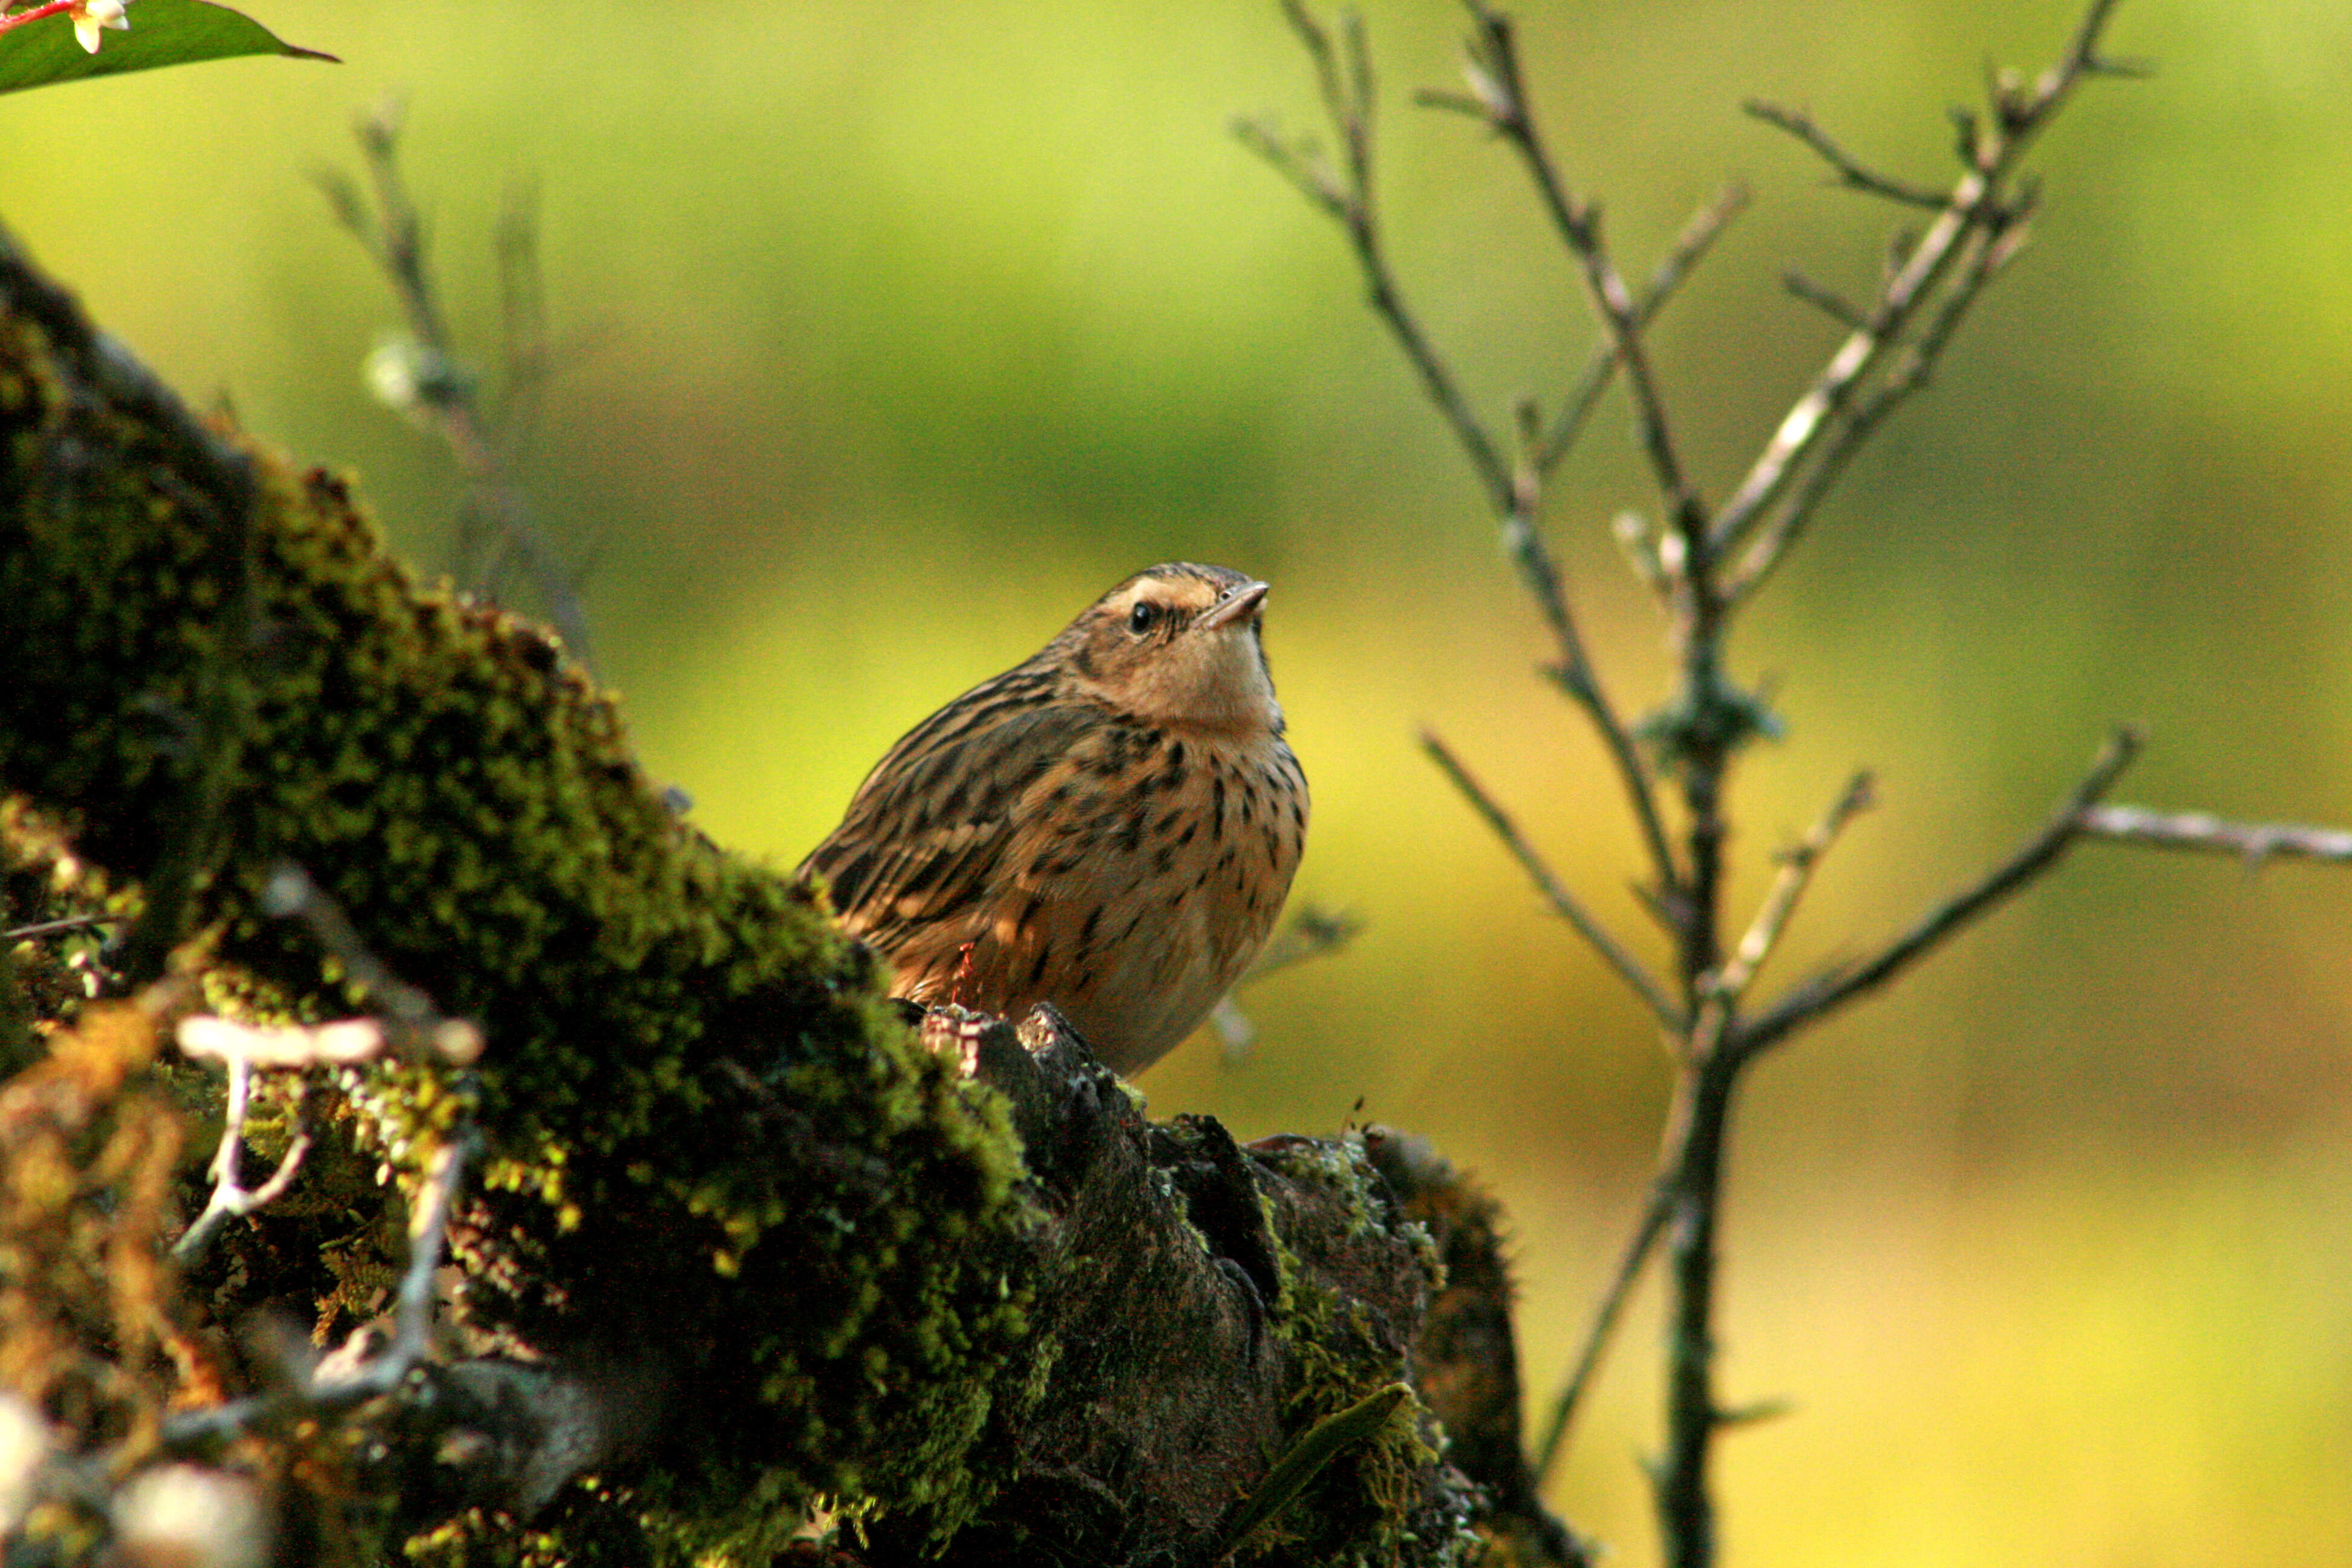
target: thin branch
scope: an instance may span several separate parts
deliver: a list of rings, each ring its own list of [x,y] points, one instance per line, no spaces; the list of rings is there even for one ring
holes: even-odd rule
[[[475,379],[462,368],[427,267],[425,226],[401,178],[396,156],[402,113],[394,101],[361,116],[355,129],[374,200],[373,216],[356,185],[337,173],[322,173],[317,179],[339,221],[352,233],[386,279],[407,322],[410,341],[380,348],[370,370],[380,394],[441,437],[470,483],[459,521],[458,581],[472,591],[493,595],[499,560],[510,555],[523,563],[569,653],[584,669],[592,666],[589,625],[577,589],[512,476],[509,444],[493,435],[480,410]],[[510,197],[499,237],[510,367],[524,366],[525,380],[544,371],[544,343],[535,275],[527,286],[518,279],[518,268],[535,267],[535,242],[526,206]],[[525,416],[535,407],[536,384],[511,388]],[[528,357],[533,343],[542,358],[531,365]]]
[[[1640,338],[1642,315],[1602,241],[1599,209],[1570,195],[1560,180],[1528,110],[1511,19],[1477,0],[1465,0],[1476,26],[1465,68],[1475,99],[1486,108],[1490,125],[1520,154],[1548,216],[1583,273],[1589,296],[1607,334],[1614,358],[1622,366],[1634,410],[1639,443],[1649,460],[1673,526],[1685,536],[1692,572],[1703,574],[1707,533],[1704,508],[1677,452],[1662,396]]]
[[[183,1265],[200,1255],[228,1219],[247,1215],[275,1202],[289,1188],[314,1140],[304,1102],[298,1105],[296,1132],[272,1175],[258,1188],[244,1188],[241,1176],[243,1136],[250,1102],[252,1062],[241,1055],[228,1058],[228,1083],[223,1135],[209,1170],[215,1184],[205,1207],[170,1249],[173,1261]]]
[[[1731,1031],[1725,1047],[1741,1059],[1751,1058],[1790,1034],[1886,982],[2004,899],[2053,868],[2085,829],[2084,816],[2133,760],[2140,744],[2137,732],[2126,728],[2110,739],[2083,782],[2039,832],[1974,885],[1943,903],[1867,961],[1832,969],[1800,984],[1767,1012]]]
[[[1872,171],[1849,155],[1803,111],[1790,110],[1759,100],[1750,100],[1742,106],[1747,113],[1797,138],[1829,163],[1842,184],[1901,204],[1939,211],[1946,205],[1946,193],[1901,182]]]
[[[164,1450],[177,1452],[241,1436],[270,1419],[291,1414],[320,1414],[351,1408],[396,1390],[430,1350],[437,1272],[445,1254],[447,1224],[467,1167],[479,1151],[480,1135],[468,1125],[451,1133],[433,1149],[409,1219],[410,1254],[395,1299],[394,1338],[384,1351],[352,1366],[323,1363],[291,1387],[165,1418],[160,1438]]]
[[[1545,211],[1584,276],[1587,293],[1623,372],[1637,437],[1664,501],[1664,531],[1656,552],[1670,595],[1684,687],[1679,707],[1691,720],[1667,752],[1680,777],[1687,822],[1679,864],[1655,847],[1662,867],[1675,868],[1661,877],[1678,950],[1676,969],[1691,1017],[1699,1005],[1698,981],[1717,964],[1716,906],[1726,827],[1720,814],[1721,773],[1738,734],[1724,720],[1741,710],[1721,670],[1720,629],[1725,606],[1717,582],[1715,545],[1706,507],[1675,447],[1664,401],[1642,341],[1640,315],[1602,240],[1598,209],[1571,196],[1560,181],[1529,110],[1511,21],[1479,0],[1465,0],[1475,25],[1465,68],[1474,96],[1487,108],[1490,125],[1520,154]]]
[[[409,1215],[410,1256],[396,1298],[394,1342],[389,1352],[369,1368],[367,1375],[353,1381],[370,1384],[374,1392],[389,1392],[429,1350],[436,1294],[436,1276],[446,1248],[446,1230],[467,1166],[479,1150],[480,1135],[468,1124],[443,1140],[428,1157],[421,1197]]]
[[[1885,284],[1864,326],[1851,334],[1790,411],[1715,521],[1712,542],[1719,549],[1734,545],[1771,513],[1826,437],[1840,426],[1835,416],[1850,403],[1857,388],[1880,364],[1961,258],[1965,242],[1976,231],[2002,222],[2001,190],[2032,141],[2086,75],[2120,74],[2117,67],[2096,55],[2096,43],[2115,0],[2094,0],[2063,57],[2043,72],[2031,91],[1997,88],[1991,128],[1979,128],[1973,116],[1962,117],[1962,156],[1967,168],[1942,202],[1939,215]],[[1801,517],[1782,528],[1793,534]]]
[[[1652,897],[1659,905],[1680,908],[1686,902],[1683,875],[1670,847],[1657,805],[1654,783],[1631,731],[1609,699],[1584,647],[1568,599],[1563,576],[1535,524],[1540,511],[1543,472],[1536,448],[1538,421],[1531,401],[1521,404],[1521,455],[1515,470],[1515,503],[1504,519],[1505,544],[1543,613],[1561,653],[1559,661],[1543,671],[1582,708],[1608,751],[1647,849],[1657,886]]]
[[[309,1026],[258,1026],[203,1014],[182,1019],[176,1031],[180,1048],[191,1058],[223,1060],[227,1069],[226,1104],[221,1141],[211,1168],[215,1186],[205,1207],[173,1247],[173,1259],[184,1262],[199,1255],[229,1218],[243,1216],[276,1200],[291,1184],[312,1142],[311,1128],[299,1102],[296,1134],[274,1174],[257,1189],[245,1189],[241,1177],[242,1140],[250,1102],[252,1073],[257,1068],[300,1069],[321,1066],[349,1067],[375,1059],[389,1050],[410,1056],[429,1052],[460,1067],[479,1058],[483,1043],[478,1028],[468,1021],[446,1017],[424,992],[400,979],[367,947],[344,912],[293,861],[283,861],[265,886],[262,905],[274,918],[300,920],[355,984],[378,1000],[386,1016]]]
[[[1685,1026],[1685,1018],[1651,975],[1574,898],[1517,831],[1507,814],[1490,797],[1433,733],[1423,731],[1423,747],[1515,858],[1555,911],[1573,926],[1649,1007],[1664,1029],[1678,1033]]]
[[[1554,1404],[1531,1459],[1535,1489],[1541,1491],[1562,1451],[1576,1412],[1594,1376],[1625,1305],[1675,1207],[1673,1193],[1662,1184],[1653,1190],[1640,1223],[1597,1310],[1571,1373]]]
[[[11,942],[32,940],[101,925],[123,923],[125,917],[105,914],[85,914],[30,924],[0,931],[0,942]]]
[[[206,1014],[184,1018],[177,1028],[177,1041],[184,1054],[196,1059],[208,1059],[260,1069],[299,1069],[314,1067],[348,1067],[373,1061],[385,1055],[391,1043],[382,1024],[374,1018],[353,1018],[310,1026],[257,1026]]]
[[[1305,143],[1287,144],[1264,125],[1245,121],[1235,128],[1243,140],[1342,225],[1355,251],[1372,306],[1414,367],[1426,393],[1450,425],[1498,514],[1509,515],[1515,501],[1513,478],[1496,441],[1481,422],[1401,294],[1382,247],[1373,188],[1372,74],[1360,21],[1350,12],[1341,15],[1349,58],[1344,73],[1333,39],[1300,0],[1284,0],[1283,9],[1314,63],[1328,119],[1343,152],[1345,174],[1334,174]]]
[[[1684,880],[1666,841],[1650,778],[1629,731],[1606,697],[1587,655],[1558,568],[1537,526],[1545,459],[1532,450],[1509,466],[1425,334],[1397,286],[1382,246],[1372,186],[1372,73],[1360,26],[1351,12],[1343,14],[1348,64],[1342,68],[1339,47],[1301,0],[1284,0],[1284,11],[1314,64],[1328,118],[1343,151],[1344,174],[1333,171],[1308,142],[1286,141],[1263,123],[1245,121],[1235,127],[1243,141],[1342,226],[1355,251],[1371,304],[1414,367],[1427,395],[1454,431],[1503,524],[1505,545],[1552,635],[1560,656],[1555,678],[1581,704],[1600,731],[1635,812],[1664,898],[1681,903]],[[1738,206],[1727,194],[1692,224],[1652,289],[1653,311]]]
[[[1901,403],[1927,384],[1943,351],[1988,284],[2014,258],[2023,245],[2031,211],[2020,207],[1999,227],[1982,230],[1967,243],[1965,258],[1929,321],[1878,386],[1835,420],[1813,461],[1724,580],[1725,598],[1736,604],[1751,595],[1785,556],[1851,459],[1883,422]]]
[[[1730,183],[1692,216],[1660,262],[1635,307],[1636,325],[1646,327],[1712,247],[1717,237],[1748,204],[1749,191],[1743,182]],[[1619,359],[1613,337],[1595,348],[1538,451],[1537,468],[1547,475],[1572,448],[1614,374]]]
[[[1309,204],[1337,220],[1346,222],[1347,198],[1311,138],[1286,140],[1266,121],[1240,116],[1231,125],[1235,137],[1264,160],[1294,186]]]
[[[1743,995],[1759,968],[1772,952],[1809,883],[1813,871],[1852,817],[1873,804],[1873,775],[1859,771],[1803,839],[1782,857],[1780,870],[1731,959],[1717,973],[1710,989],[1723,1001],[1729,1004]]]
[[[2298,824],[2265,824],[2236,822],[2202,813],[2163,813],[2131,805],[2093,805],[2082,814],[2081,830],[2089,837],[2180,849],[2233,854],[2255,868],[2276,857],[2352,863],[2352,832]]]
[[[1816,283],[1801,272],[1790,269],[1783,273],[1783,286],[1792,296],[1814,307],[1850,331],[1865,331],[1868,325],[1861,310],[1832,290]]]
[[[1670,849],[1647,766],[1643,760],[1631,731],[1616,713],[1587,662],[1548,667],[1544,672],[1584,709],[1601,739],[1625,790],[1659,884],[1652,901],[1658,907],[1671,909],[1684,906],[1688,897],[1685,879]]]

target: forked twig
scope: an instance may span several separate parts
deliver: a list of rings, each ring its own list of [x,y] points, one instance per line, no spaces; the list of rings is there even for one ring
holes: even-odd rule
[[[1513,476],[1497,443],[1480,421],[1398,288],[1382,244],[1373,184],[1373,78],[1360,18],[1349,10],[1339,15],[1346,56],[1302,0],[1282,0],[1283,12],[1311,58],[1328,122],[1340,145],[1345,172],[1331,170],[1310,143],[1287,142],[1261,121],[1237,121],[1234,132],[1339,224],[1348,235],[1368,289],[1370,301],[1413,366],[1429,397],[1448,421],[1496,512],[1507,514],[1514,505]]]
[[[1599,210],[1563,183],[1529,106],[1511,22],[1484,0],[1464,0],[1473,22],[1465,93],[1423,97],[1488,124],[1523,161],[1540,205],[1577,265],[1606,339],[1549,426],[1523,404],[1515,461],[1508,466],[1399,298],[1382,254],[1370,195],[1369,73],[1360,28],[1349,20],[1345,55],[1297,0],[1282,1],[1311,56],[1344,157],[1344,172],[1255,126],[1244,134],[1314,202],[1349,231],[1373,300],[1480,475],[1518,567],[1562,650],[1551,675],[1586,710],[1611,747],[1658,872],[1656,890],[1642,889],[1675,942],[1675,997],[1568,892],[1502,809],[1433,735],[1423,744],[1549,901],[1645,1002],[1676,1044],[1680,1069],[1656,1184],[1537,1448],[1538,1478],[1553,1464],[1636,1278],[1663,1242],[1670,1248],[1666,1452],[1652,1473],[1669,1563],[1701,1568],[1716,1557],[1708,1456],[1715,1432],[1748,1414],[1723,1409],[1713,1379],[1716,1244],[1730,1110],[1744,1066],[1779,1039],[1888,979],[2052,866],[2096,818],[2089,814],[2137,748],[2130,732],[2117,734],[2056,818],[2004,862],[1862,963],[1834,967],[1801,983],[1753,1020],[1740,1005],[1790,921],[1822,858],[1869,797],[1867,775],[1857,776],[1789,856],[1745,934],[1727,958],[1720,950],[1727,776],[1738,747],[1770,725],[1759,701],[1727,679],[1724,641],[1730,618],[1785,554],[1860,446],[1931,374],[1980,293],[2023,245],[2033,201],[2016,176],[2021,154],[2084,76],[2121,70],[2095,47],[2114,0],[2092,0],[2063,57],[2028,87],[1996,79],[1989,117],[1961,116],[1963,172],[1948,192],[1930,192],[1867,169],[1803,115],[1757,105],[1750,110],[1811,146],[1844,184],[1937,214],[1924,237],[1901,243],[1874,299],[1859,304],[1793,278],[1791,289],[1845,325],[1848,334],[1769,437],[1729,500],[1711,516],[1682,454],[1642,340],[1643,329],[1740,202],[1736,190],[1702,213],[1637,299],[1602,244]],[[1664,503],[1658,524],[1621,517],[1614,531],[1668,616],[1680,671],[1673,700],[1642,725],[1685,807],[1681,844],[1669,847],[1646,763],[1593,681],[1559,573],[1536,529],[1544,479],[1582,430],[1608,382],[1622,369],[1639,447]]]
[[[1622,354],[1623,338],[1613,335],[1547,436],[1524,442],[1521,461],[1508,464],[1404,298],[1385,255],[1373,193],[1372,74],[1360,19],[1342,12],[1346,55],[1301,0],[1282,0],[1284,12],[1311,58],[1329,125],[1342,150],[1343,169],[1334,169],[1310,141],[1285,139],[1262,121],[1238,121],[1235,133],[1346,231],[1367,287],[1370,303],[1416,371],[1424,391],[1455,435],[1504,530],[1505,544],[1559,650],[1554,677],[1585,710],[1607,746],[1649,849],[1662,904],[1684,902],[1684,877],[1668,845],[1649,773],[1625,724],[1605,694],[1587,654],[1559,569],[1538,528],[1542,478],[1566,450]],[[1657,309],[1743,203],[1746,194],[1734,186],[1688,225],[1635,313],[1643,319]]]
[[[1809,466],[1726,575],[1724,592],[1733,604],[1747,599],[1780,562],[1853,456],[1895,408],[1927,383],[1946,345],[1989,284],[2020,251],[2029,232],[2030,203],[2021,202],[1988,226],[1972,234],[1963,246],[1964,258],[1931,316],[1878,385],[1854,400]]]
[[[2051,868],[2085,830],[2084,816],[2137,755],[2140,742],[2136,731],[2124,728],[2112,736],[2085,777],[2042,829],[1977,882],[1938,906],[1866,962],[1835,967],[1800,984],[1765,1013],[1738,1026],[1725,1045],[1741,1058],[1753,1058],[1799,1027],[1814,1021],[1892,978],[2000,901]]]
[[[445,1254],[447,1226],[467,1168],[479,1150],[479,1135],[468,1126],[450,1133],[428,1154],[424,1179],[409,1217],[409,1256],[395,1298],[394,1337],[387,1348],[352,1367],[319,1367],[291,1387],[165,1418],[160,1436],[164,1450],[181,1452],[242,1436],[268,1420],[293,1414],[320,1414],[351,1408],[396,1390],[430,1350],[437,1272]]]
[[[2005,225],[2002,190],[2032,141],[2086,75],[2121,74],[2125,68],[2098,56],[2096,43],[2116,0],[2094,0],[2063,57],[2041,75],[2032,90],[1997,89],[1991,126],[1979,130],[1971,118],[1963,137],[1964,173],[1939,203],[1939,216],[1885,284],[1875,306],[1791,409],[1714,522],[1713,542],[1719,551],[1736,545],[1759,525],[1827,441],[1836,461],[1868,432],[1840,419],[1860,384],[1878,367],[1961,257],[1965,242],[1981,227]],[[1795,533],[1801,516],[1777,525],[1784,536]],[[1763,573],[1752,565],[1742,574],[1750,584]],[[1881,195],[1916,195],[1899,185]],[[1842,153],[1832,166],[1844,167]]]
[[[1528,108],[1511,18],[1477,0],[1465,0],[1475,25],[1465,66],[1475,99],[1491,127],[1521,156],[1546,213],[1584,275],[1587,292],[1606,333],[1613,359],[1622,369],[1634,410],[1638,438],[1665,502],[1670,525],[1685,538],[1686,559],[1696,572],[1706,557],[1706,525],[1703,505],[1676,447],[1664,400],[1640,337],[1643,316],[1602,241],[1599,208],[1570,195],[1557,171]]]
[[[1658,265],[1635,307],[1636,326],[1646,327],[1748,202],[1749,191],[1744,183],[1734,180],[1693,215]],[[1548,474],[1573,447],[1612,379],[1620,359],[1612,338],[1595,348],[1542,442],[1537,459],[1538,470]]]
[[[307,1099],[298,1102],[296,1132],[274,1172],[258,1188],[245,1189],[241,1177],[243,1138],[249,1105],[253,1067],[249,1060],[240,1056],[229,1058],[227,1092],[223,1133],[209,1171],[215,1184],[206,1205],[170,1249],[173,1261],[184,1264],[199,1256],[226,1222],[272,1204],[289,1189],[310,1147],[313,1136],[307,1114]]]

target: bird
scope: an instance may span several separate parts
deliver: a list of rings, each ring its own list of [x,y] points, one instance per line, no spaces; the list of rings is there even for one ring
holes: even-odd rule
[[[1231,988],[1267,938],[1294,879],[1308,820],[1308,790],[1276,700],[1261,636],[1268,584],[1226,567],[1170,562],[1136,574],[1106,592],[1034,656],[962,694],[906,733],[866,776],[839,826],[804,858],[798,874],[826,885],[837,920],[889,966],[892,995],[928,1008],[950,1004],[1012,1018],[1050,1003],[1102,1063],[1131,1078],[1181,1043]]]

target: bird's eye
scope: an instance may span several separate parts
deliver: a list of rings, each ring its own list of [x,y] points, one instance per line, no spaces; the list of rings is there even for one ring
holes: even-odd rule
[[[1128,619],[1129,628],[1133,635],[1141,636],[1149,632],[1159,619],[1160,606],[1147,601],[1134,604]]]

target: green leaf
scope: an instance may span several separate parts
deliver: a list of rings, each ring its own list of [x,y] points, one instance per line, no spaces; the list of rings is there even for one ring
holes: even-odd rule
[[[238,12],[200,0],[133,0],[127,9],[129,30],[106,30],[100,49],[93,56],[79,47],[69,15],[59,13],[0,34],[0,93],[51,83],[205,60],[265,54],[333,61],[337,57],[287,44],[259,24]]]
[[[1351,1448],[1375,1436],[1412,1394],[1409,1385],[1400,1383],[1387,1385],[1320,1422],[1297,1440],[1260,1481],[1219,1546],[1213,1561],[1221,1563],[1245,1544],[1249,1537],[1294,1500],[1323,1468]]]

